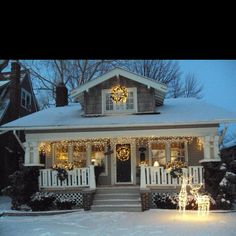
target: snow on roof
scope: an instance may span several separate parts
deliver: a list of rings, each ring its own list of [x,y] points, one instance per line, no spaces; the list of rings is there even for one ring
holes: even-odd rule
[[[133,114],[123,114],[111,116],[111,115],[96,117],[84,117],[81,107],[78,103],[69,105],[64,107],[56,107],[43,110],[26,116],[4,125],[0,129],[4,130],[11,129],[26,129],[30,130],[39,129],[59,129],[78,128],[101,127],[149,126],[179,125],[190,124],[213,124],[225,122],[236,122],[236,113],[230,112],[222,108],[207,103],[201,100],[190,98],[182,98],[180,99],[166,99],[164,105],[156,108],[160,114],[137,115]]]
[[[0,87],[1,87],[10,82],[10,80],[3,80],[1,81],[0,79]]]
[[[230,141],[222,145],[224,146],[220,149],[224,149],[229,148],[235,146],[236,146],[236,139],[234,139]]]
[[[1,121],[1,120],[3,117],[10,103],[10,100],[8,99],[4,99],[6,100],[0,101],[0,123]]]

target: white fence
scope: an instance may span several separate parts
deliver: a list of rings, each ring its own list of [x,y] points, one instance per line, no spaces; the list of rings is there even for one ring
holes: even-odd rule
[[[144,166],[143,164],[141,167],[141,188],[145,188],[148,186],[177,186],[182,184],[181,178],[172,178],[172,177],[168,171],[162,167]],[[183,174],[190,177],[191,175],[192,179],[191,180],[193,184],[203,183],[204,182],[203,175],[203,167],[201,166],[190,166],[187,168],[183,168]]]
[[[58,173],[56,170],[50,169],[44,169],[40,170],[39,181],[39,187],[40,189],[45,188],[58,188],[79,187],[85,187],[96,188],[95,184],[94,167],[95,166],[91,166],[87,168],[78,168],[68,171],[67,170],[68,176],[68,178],[63,181],[59,180],[58,176],[57,178]]]

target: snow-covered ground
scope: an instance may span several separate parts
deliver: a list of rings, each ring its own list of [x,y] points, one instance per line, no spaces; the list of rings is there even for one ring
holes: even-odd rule
[[[91,212],[82,211],[60,215],[48,216],[4,216],[0,217],[0,235],[3,236],[55,236],[65,235],[92,236],[112,236],[151,235],[186,236],[184,235],[192,236],[196,235],[205,236],[211,235],[218,236],[223,236],[236,235],[236,212],[226,213],[210,213],[208,217],[198,217],[196,212],[187,212],[184,216],[179,214],[177,210],[166,210],[155,209],[143,212]]]

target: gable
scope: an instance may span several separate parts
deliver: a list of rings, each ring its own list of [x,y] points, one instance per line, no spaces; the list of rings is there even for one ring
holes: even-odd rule
[[[92,88],[108,80],[121,77],[126,78],[133,81],[143,85],[150,89],[150,88],[154,89],[155,93],[155,101],[156,105],[162,105],[164,100],[165,95],[167,90],[167,86],[165,84],[158,82],[146,77],[142,76],[139,75],[121,68],[114,68],[114,69],[97,78],[90,81],[82,85],[78,88],[71,91],[71,97],[76,100],[80,97],[81,97],[81,93],[86,92],[87,92]]]

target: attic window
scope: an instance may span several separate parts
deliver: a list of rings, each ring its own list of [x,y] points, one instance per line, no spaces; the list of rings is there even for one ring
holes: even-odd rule
[[[127,92],[128,92],[127,98],[125,102],[118,103],[113,100],[111,94],[111,90],[103,90],[103,99],[102,103],[103,107],[103,113],[110,113],[108,114],[115,113],[132,113],[137,112],[137,89],[135,88],[127,88]]]
[[[31,94],[29,92],[22,88],[21,91],[21,106],[30,111],[31,111]]]

